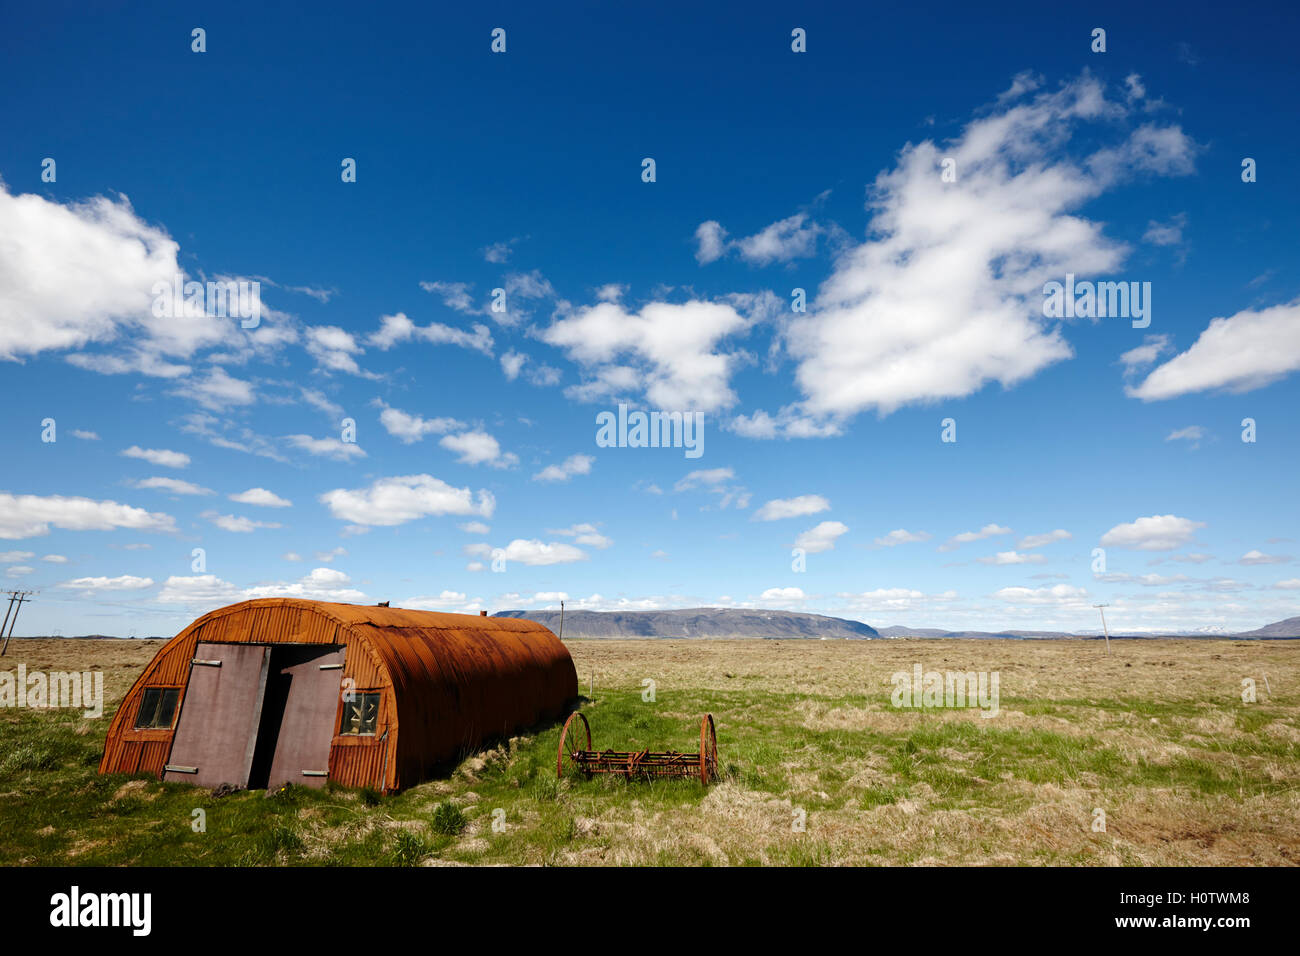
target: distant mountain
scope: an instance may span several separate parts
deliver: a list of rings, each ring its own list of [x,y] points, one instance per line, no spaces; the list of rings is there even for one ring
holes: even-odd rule
[[[1251,631],[1238,633],[1233,636],[1248,638],[1291,638],[1300,637],[1300,617],[1292,617]]]
[[[1210,625],[1192,629],[1142,632],[1111,632],[1110,639],[1181,638],[1300,638],[1300,617],[1295,617],[1248,632],[1236,632],[1220,625]],[[1102,639],[1103,635],[1097,631],[1084,633],[1024,630],[986,631],[948,631],[940,629],[903,626],[892,626],[879,629],[880,636],[888,638],[919,637],[924,638],[981,639]]]
[[[687,638],[828,639],[872,639],[880,636],[874,628],[860,622],[813,614],[774,610],[715,608],[695,608],[659,611],[600,612],[580,610],[564,612],[563,630],[565,638]],[[560,629],[560,611],[507,610],[493,616],[523,618],[540,622],[558,635]]]
[[[892,626],[879,629],[880,636],[890,638],[915,637],[961,639],[1052,639],[1073,638],[1081,636],[1090,637],[1094,635],[1078,635],[1066,632],[1013,630],[992,632],[984,631],[950,631],[932,628],[916,628],[904,626]]]

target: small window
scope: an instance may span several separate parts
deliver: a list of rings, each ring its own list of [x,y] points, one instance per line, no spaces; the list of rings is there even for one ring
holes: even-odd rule
[[[352,700],[343,700],[339,734],[344,735],[375,735],[380,697],[380,693],[357,693]]]
[[[179,694],[180,688],[161,688],[153,687],[145,689],[142,702],[138,712],[135,724],[135,729],[171,729]]]

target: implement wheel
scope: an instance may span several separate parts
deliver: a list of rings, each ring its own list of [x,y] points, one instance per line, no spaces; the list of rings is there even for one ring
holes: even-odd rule
[[[711,781],[717,778],[717,748],[715,727],[711,714],[706,714],[701,722],[699,761],[700,782],[706,785]]]
[[[582,765],[575,756],[578,753],[591,751],[591,734],[587,719],[579,712],[575,711],[567,719],[562,729],[557,756],[557,777],[561,778],[566,774],[582,769]]]

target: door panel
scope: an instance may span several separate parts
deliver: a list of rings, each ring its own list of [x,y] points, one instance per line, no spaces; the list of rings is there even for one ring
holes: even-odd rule
[[[326,780],[330,750],[339,705],[345,650],[342,645],[318,648],[302,648],[281,666],[278,660],[272,664],[278,676],[291,680],[275,745],[267,786],[274,787],[284,783],[317,787],[323,786]]]
[[[171,750],[164,773],[165,780],[215,787],[225,783],[240,787],[247,786],[257,738],[271,649],[263,645],[201,643],[197,646]]]

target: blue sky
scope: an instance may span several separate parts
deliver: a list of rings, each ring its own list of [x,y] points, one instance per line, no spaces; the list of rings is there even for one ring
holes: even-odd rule
[[[400,6],[322,8],[309,19],[257,5],[131,5],[93,11],[50,4],[7,10],[0,21],[0,369],[8,411],[0,476],[0,574],[6,586],[39,589],[17,633],[167,634],[222,603],[278,594],[456,610],[558,606],[619,609],[728,605],[801,609],[889,625],[1097,630],[1096,602],[1117,631],[1252,627],[1300,613],[1300,534],[1295,513],[1300,297],[1294,250],[1300,195],[1286,162],[1296,151],[1295,13],[1172,5],[859,10],[763,4],[731,9],[489,6],[469,13]],[[597,446],[596,415],[619,407],[704,413],[704,450]],[[1048,319],[1042,287],[1066,279],[1150,283],[1150,325],[1124,317]],[[259,322],[160,307],[156,282],[259,282]],[[806,53],[791,50],[793,29],[806,30]]]

